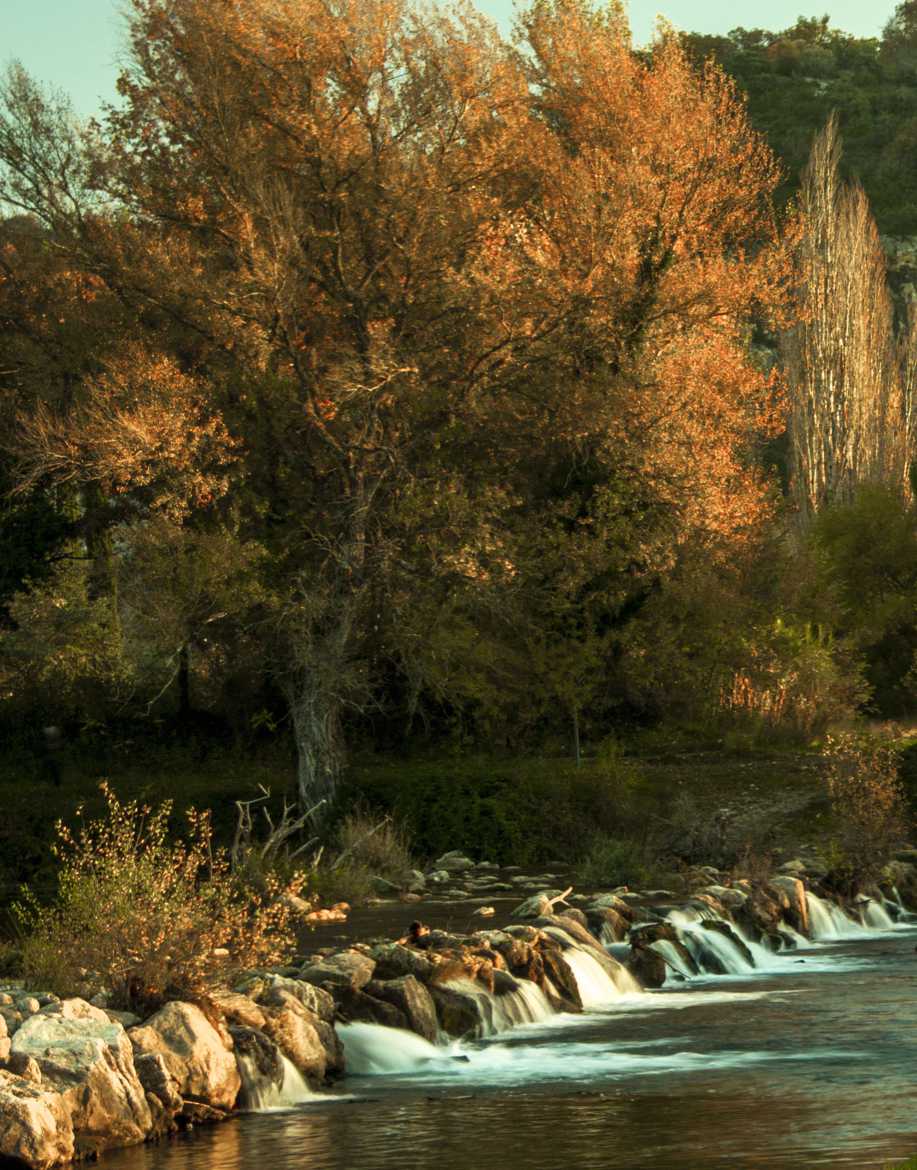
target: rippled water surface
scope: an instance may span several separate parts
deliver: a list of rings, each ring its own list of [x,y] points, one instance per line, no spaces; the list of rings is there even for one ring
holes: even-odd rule
[[[774,961],[773,969],[748,977],[707,978],[656,992],[620,998],[608,1009],[527,1026],[485,1042],[457,1047],[395,1075],[347,1078],[337,1098],[318,1099],[293,1111],[245,1117],[165,1144],[125,1151],[104,1159],[110,1170],[387,1170],[497,1168],[528,1170],[653,1168],[657,1170],[802,1170],[822,1166],[872,1170],[917,1152],[917,930],[900,928],[893,932],[822,945]]]

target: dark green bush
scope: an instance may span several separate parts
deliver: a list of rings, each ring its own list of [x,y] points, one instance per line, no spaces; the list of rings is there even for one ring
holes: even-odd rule
[[[597,832],[626,837],[638,816],[643,790],[639,773],[625,761],[607,758],[577,767],[571,763],[550,760],[518,761],[504,764],[475,760],[365,765],[353,768],[349,789],[344,795],[343,807],[357,799],[380,811],[390,813],[406,827],[417,854],[432,858],[452,849],[461,849],[474,858],[526,866],[580,857]]]

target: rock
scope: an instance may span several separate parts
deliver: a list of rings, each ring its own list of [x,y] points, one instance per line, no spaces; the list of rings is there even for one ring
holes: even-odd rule
[[[783,862],[778,868],[779,873],[788,875],[794,877],[800,877],[806,873],[807,867],[805,863],[799,858],[795,858]]]
[[[585,949],[604,953],[604,949],[587,928],[576,919],[563,915],[546,915],[535,919],[533,925],[548,932],[555,931],[561,931],[570,940],[578,944]],[[563,946],[569,945],[562,940],[559,940]]]
[[[42,1074],[40,1066],[33,1056],[24,1053],[11,1051],[11,1040],[10,1049],[7,1061],[9,1071],[25,1080],[37,1085],[42,1084]]]
[[[460,851],[452,851],[443,855],[434,862],[434,870],[445,871],[451,874],[463,873],[475,868],[475,863]]]
[[[33,1058],[40,1068],[42,1086],[60,1093],[70,1114],[78,1156],[94,1156],[108,1149],[136,1144],[145,1140],[152,1129],[153,1121],[143,1088],[136,1074],[131,1043],[123,1027],[103,1014],[104,1022],[92,1017],[36,1014],[25,1020],[13,1039],[12,1049],[20,1057]],[[89,1006],[77,1001],[77,1011]]]
[[[25,1017],[38,1013],[41,1009],[41,1005],[36,997],[30,996],[20,996],[15,1001],[15,1006],[20,1013]]]
[[[11,1159],[34,1170],[48,1170],[52,1167],[72,1160],[76,1152],[73,1127],[67,1104],[59,1093],[38,1087],[9,1073],[0,1071],[0,1157]]]
[[[399,943],[389,943],[374,947],[370,953],[375,961],[374,979],[387,980],[399,978],[405,975],[412,975],[420,981],[426,983],[435,971],[435,965],[423,953]]]
[[[741,908],[747,900],[749,895],[746,890],[716,885],[706,886],[702,893],[714,898],[725,908],[731,911]]]
[[[559,889],[542,890],[528,898],[517,906],[511,913],[512,918],[526,919],[534,919],[552,914],[553,910],[550,900],[561,895],[563,891]]]
[[[110,1021],[119,1023],[126,1029],[139,1025],[142,1021],[140,1017],[131,1012],[112,1009],[105,1009],[105,1014]]]
[[[493,917],[496,912],[494,907],[492,906],[481,905],[473,911],[473,916],[476,917],[486,918]]]
[[[153,1132],[159,1136],[174,1128],[174,1120],[183,1108],[183,1100],[161,1054],[146,1053],[135,1056],[134,1063],[138,1079],[146,1094],[153,1118]]]
[[[403,887],[380,876],[372,876],[369,880],[370,887],[374,893],[383,898],[397,898],[400,894]]]
[[[422,894],[426,892],[427,882],[423,872],[415,869],[410,871],[406,885],[407,892],[418,894]]]
[[[273,973],[241,986],[248,989],[248,998],[269,1006],[283,1006],[285,1001],[280,992],[288,993],[297,999],[310,1013],[327,1022],[331,1022],[334,1017],[335,1008],[333,996],[324,989],[301,979],[285,977]],[[250,1022],[249,1026],[262,1026]]]
[[[449,882],[452,876],[448,870],[432,870],[426,874],[426,883],[434,885],[443,885]]]
[[[742,955],[751,968],[755,966],[754,958],[747,944],[730,924],[724,921],[716,920],[702,920],[700,924],[703,929],[718,933],[729,939],[733,945]]]
[[[609,909],[614,911],[629,923],[633,921],[634,915],[634,909],[622,898],[618,894],[611,893],[598,895],[589,901],[589,908],[600,910]]]
[[[452,988],[431,983],[429,991],[434,1002],[438,1021],[442,1031],[455,1038],[476,1037],[482,1033],[482,1019],[478,1001],[474,996]]]
[[[581,1011],[583,1006],[575,975],[563,958],[559,944],[555,943],[552,945],[543,945],[539,948],[544,968],[544,973],[550,984],[553,999],[562,1006],[564,1010]]]
[[[406,975],[397,979],[385,981],[377,980],[371,981],[365,990],[375,998],[395,1006],[402,1014],[408,1028],[431,1042],[435,1044],[438,1034],[436,1005],[428,989],[412,975]]]
[[[796,930],[805,935],[809,934],[809,921],[805,887],[801,879],[787,875],[776,875],[769,883],[769,889],[776,894],[778,903],[785,912],[787,920]]]
[[[240,1087],[240,1080],[235,1059],[220,1034],[199,1008],[193,1005],[176,1001],[166,1005],[140,1027],[131,1029],[129,1033],[135,1052],[160,1054],[181,1096],[222,1110],[233,1109]]]
[[[603,908],[589,907],[585,912],[590,932],[604,945],[623,940],[627,936],[628,922],[618,912],[610,908]]]
[[[338,1011],[340,1019],[347,1023],[362,1022],[377,1024],[386,1027],[409,1030],[408,1020],[401,1008],[390,1002],[378,998],[367,990],[341,989],[338,998]]]
[[[291,994],[287,993],[288,997],[283,1007],[268,1009],[265,1031],[278,1047],[303,1074],[317,1083],[325,1078],[327,1063],[326,1050],[316,1025],[318,1020]]]
[[[256,1029],[263,1029],[265,1022],[265,1014],[255,1002],[246,995],[235,992],[216,992],[210,996],[211,1002],[219,1013],[224,1017],[230,1026],[234,1025]]]
[[[629,970],[644,988],[660,988],[665,982],[670,969],[663,955],[651,946],[636,945],[632,947],[630,957],[626,964]]]
[[[300,971],[299,978],[306,982],[330,988],[343,987],[358,991],[373,977],[375,963],[373,959],[355,950],[347,950],[332,955],[317,962],[308,964]]]
[[[111,1022],[109,1014],[106,1010],[95,1006],[83,999],[76,997],[58,1001],[52,1001],[41,1008],[41,1014],[45,1016],[53,1016],[68,1020],[90,1020],[104,1025]]]

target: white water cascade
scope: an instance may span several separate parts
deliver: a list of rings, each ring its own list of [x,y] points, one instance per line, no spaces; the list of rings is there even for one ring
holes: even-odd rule
[[[686,964],[684,958],[679,952],[676,946],[669,939],[658,939],[651,943],[650,947],[662,955],[666,963],[666,983],[670,982],[673,975],[679,975],[685,979],[690,979],[693,973]]]
[[[877,901],[871,900],[862,906],[862,916],[863,924],[871,929],[882,930],[889,930],[894,928],[894,923],[884,906]]]
[[[280,1075],[278,1079],[270,1079],[260,1071],[254,1058],[246,1053],[239,1053],[236,1058],[243,1087],[243,1099],[250,1110],[260,1112],[292,1108],[308,1100],[320,1098],[321,1094],[312,1090],[300,1072],[285,1055],[279,1053]]]
[[[609,957],[609,962],[617,964],[613,974],[594,956],[586,949],[571,945],[563,953],[564,960],[573,973],[584,1009],[610,1003],[626,994],[638,994],[642,992],[641,986],[628,970]]]
[[[447,1050],[438,1048],[420,1036],[407,1030],[370,1023],[355,1022],[338,1025],[336,1030],[344,1049],[348,1073],[356,1075],[379,1075],[420,1071],[432,1063],[450,1059]]]
[[[834,903],[819,897],[810,891],[806,891],[806,896],[812,939],[819,940],[840,938],[859,932],[863,928],[851,919]]]
[[[672,910],[667,919],[678,931],[679,937],[701,970],[705,970],[710,960],[705,961],[706,955],[713,955],[727,974],[743,974],[754,970],[756,965],[751,944],[745,943],[748,953],[728,935],[717,930],[705,928],[702,924],[703,919],[724,921],[711,912],[702,914],[691,910]],[[749,953],[753,958],[749,962]]]
[[[488,1036],[501,1033],[517,1026],[539,1022],[554,1014],[554,1010],[540,987],[528,980],[517,980],[517,987],[512,991],[494,995],[470,978],[457,978],[449,981],[443,985],[475,1000],[480,1021],[481,1035]]]

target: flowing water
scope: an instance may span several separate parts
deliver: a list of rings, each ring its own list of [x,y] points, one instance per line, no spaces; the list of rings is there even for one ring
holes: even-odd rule
[[[310,1095],[286,1112],[255,1113],[163,1145],[130,1150],[104,1159],[110,1170],[353,1170],[466,1170],[470,1167],[501,1167],[507,1170],[632,1170],[813,1170],[817,1167],[878,1168],[917,1152],[917,924],[893,925],[884,907],[864,904],[857,924],[831,904],[810,896],[809,913],[820,942],[808,943],[796,936],[797,949],[775,955],[701,926],[700,915],[675,911],[670,917],[686,950],[701,961],[709,947],[728,974],[682,978],[683,957],[669,943],[670,979],[658,992],[644,992],[579,948],[566,950],[588,1009],[583,1015],[554,1016],[535,987],[491,1002],[489,1030],[509,1028],[472,1043],[434,1046],[411,1034],[360,1023],[341,1028],[351,1072],[336,1094]],[[284,1083],[267,1108],[290,1099]]]

